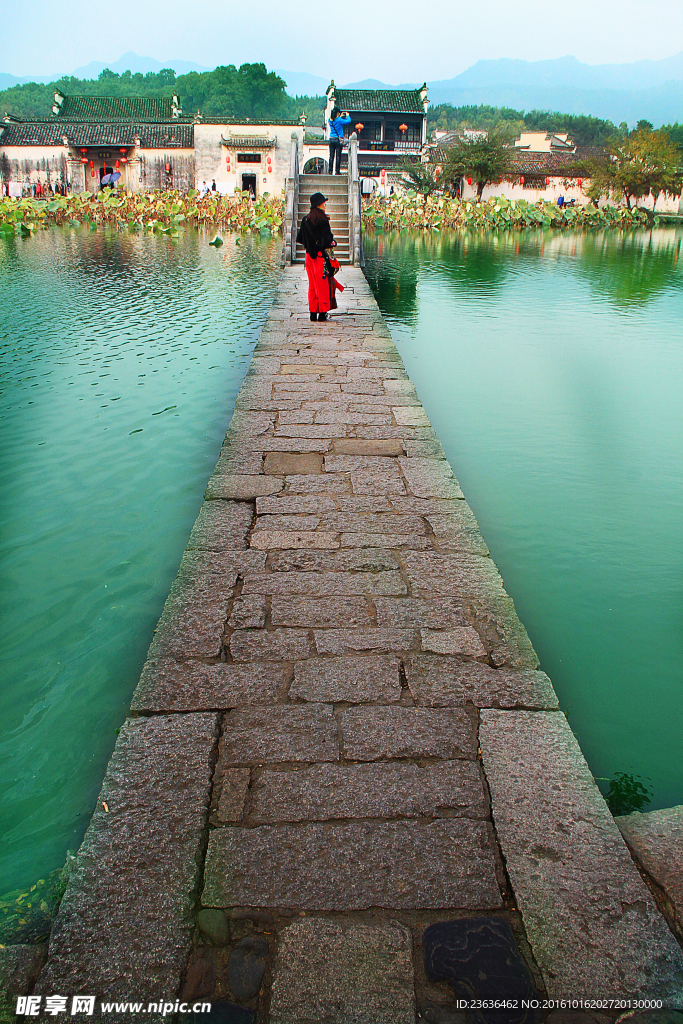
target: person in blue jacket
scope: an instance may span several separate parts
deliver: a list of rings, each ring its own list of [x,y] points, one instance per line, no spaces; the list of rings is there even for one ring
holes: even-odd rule
[[[335,106],[332,110],[330,119],[328,121],[330,129],[329,144],[329,174],[340,174],[342,145],[344,137],[344,126],[350,123],[351,119],[347,111],[342,112]],[[336,171],[335,168],[335,159],[336,161]]]

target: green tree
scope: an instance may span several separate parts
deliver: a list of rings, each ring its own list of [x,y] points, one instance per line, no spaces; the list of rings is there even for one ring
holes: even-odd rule
[[[645,128],[635,130],[625,139],[614,138],[606,149],[605,158],[587,163],[591,183],[587,190],[588,197],[596,200],[603,197],[619,200],[624,199],[628,208],[632,208],[632,200],[637,204],[639,199],[653,195],[653,210],[661,193],[679,194],[683,185],[683,163],[680,149],[670,138],[666,131]]]
[[[404,184],[409,188],[414,190],[425,197],[429,196],[439,189],[443,183],[443,177],[440,184],[435,163],[423,163],[418,159],[413,160],[405,155],[399,167]]]
[[[513,156],[511,149],[512,133],[502,125],[483,135],[458,137],[453,144],[448,147],[443,167],[443,180],[452,181],[459,177],[472,177],[477,189],[477,198],[481,198],[485,187],[510,172]]]

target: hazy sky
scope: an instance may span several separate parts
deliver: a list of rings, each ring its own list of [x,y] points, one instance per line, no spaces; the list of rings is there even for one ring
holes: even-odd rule
[[[474,2],[395,0],[392,4],[353,0],[330,5],[312,0],[261,0],[252,4],[209,2],[191,4],[177,0],[139,0],[133,4],[95,3],[90,0],[34,0],[25,7],[0,0],[0,71],[20,76],[68,72],[93,60],[114,61],[128,50],[160,60],[187,59],[207,66],[262,61],[270,68],[305,71],[341,82],[373,77],[392,83],[453,77],[479,59],[506,57],[534,60],[572,55],[589,64],[628,62],[647,58],[658,59],[683,51],[683,1],[671,0],[578,0],[565,4],[549,4],[547,0],[493,0]]]

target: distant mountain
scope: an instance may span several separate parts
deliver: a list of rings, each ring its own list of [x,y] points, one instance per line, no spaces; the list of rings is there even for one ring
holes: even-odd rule
[[[157,72],[165,68],[173,68],[178,76],[192,71],[201,72],[209,71],[214,69],[191,62],[180,60],[172,60],[161,62],[149,57],[141,57],[129,51],[115,62],[105,62],[93,61],[86,65],[69,72],[59,72],[51,75],[41,76],[29,76],[19,77],[4,73],[0,73],[0,91],[17,85],[31,82],[46,83],[56,81],[63,77],[73,77],[85,80],[90,79],[97,79],[100,73],[106,68],[120,74],[129,69],[133,74],[140,73]]]
[[[453,79],[432,82],[432,86],[437,89],[458,88],[472,88],[498,86],[536,88],[558,88],[565,87],[582,90],[604,90],[633,91],[660,86],[672,80],[683,81],[683,52],[659,61],[646,60],[628,64],[587,65],[570,56],[552,60],[531,62],[511,59],[481,60]]]
[[[191,62],[180,60],[170,60],[162,62],[149,57],[141,57],[131,52],[127,52],[115,62],[103,62],[93,61],[86,65],[78,68],[71,73],[74,77],[82,79],[96,79],[105,68],[120,74],[128,70],[133,74],[140,73],[158,72],[165,68],[171,68],[179,75],[187,74],[192,71],[199,72],[209,71],[214,69]]]
[[[428,82],[431,105],[450,103],[457,106],[485,104],[510,107],[520,110],[545,109],[574,114],[588,114],[612,120],[616,125],[624,121],[631,124],[644,117],[656,124],[683,121],[683,53],[658,61],[645,60],[629,64],[587,65],[570,56],[553,60],[532,62],[507,59],[479,61],[455,78]],[[352,84],[356,88],[419,88],[415,82],[390,85],[373,79]]]

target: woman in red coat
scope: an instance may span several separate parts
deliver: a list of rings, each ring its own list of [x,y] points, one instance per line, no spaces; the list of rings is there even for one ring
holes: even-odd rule
[[[329,219],[325,211],[327,199],[322,193],[316,192],[310,197],[311,209],[303,219],[297,235],[297,241],[306,249],[305,264],[309,282],[309,309],[311,321],[325,321],[329,310],[333,307],[332,299],[336,285],[333,276],[326,274],[324,250],[330,249],[336,244],[331,231]]]

